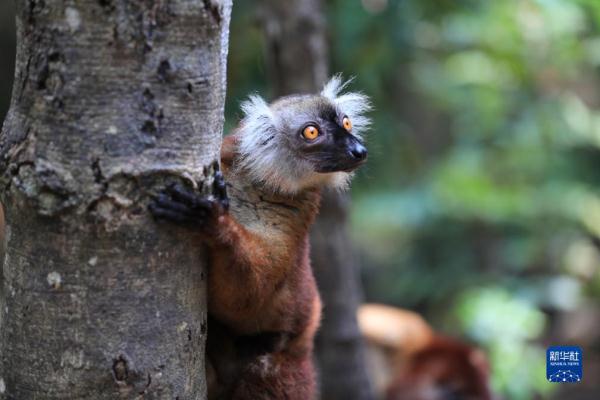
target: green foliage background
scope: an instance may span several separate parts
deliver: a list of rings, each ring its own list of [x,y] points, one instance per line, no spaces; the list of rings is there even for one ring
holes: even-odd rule
[[[600,369],[600,0],[328,0],[326,22],[329,33],[331,71],[355,77],[352,88],[366,93],[374,100],[373,130],[368,139],[370,161],[358,174],[353,186],[352,228],[357,251],[362,261],[366,300],[384,302],[420,311],[439,331],[473,341],[486,349],[492,363],[493,383],[498,394],[507,399],[562,398],[567,394],[571,400],[600,398],[600,386],[594,373]],[[239,118],[239,102],[250,93],[258,92],[270,99],[261,29],[256,0],[235,0],[231,31],[226,128],[231,130]],[[584,384],[560,389],[544,381],[545,346],[552,344],[580,344],[584,349]],[[14,55],[13,2],[0,2],[0,119],[8,107]]]
[[[479,0],[335,0],[328,3],[327,23],[330,37],[332,71],[355,77],[352,87],[368,94],[374,102],[373,131],[369,137],[370,159],[353,184],[353,218],[354,239],[362,260],[367,301],[379,301],[419,310],[441,331],[470,339],[488,350],[493,370],[493,383],[496,391],[507,399],[529,399],[548,396],[555,387],[545,381],[545,345],[571,339],[562,336],[561,317],[587,309],[598,310],[600,290],[600,260],[598,249],[600,230],[600,113],[599,79],[600,53],[600,2],[593,0]],[[238,3],[234,12],[231,41],[228,117],[229,126],[236,124],[239,101],[252,90],[269,95],[264,68],[260,28],[252,2]],[[598,332],[586,332],[581,338],[585,354],[597,359],[599,341]]]

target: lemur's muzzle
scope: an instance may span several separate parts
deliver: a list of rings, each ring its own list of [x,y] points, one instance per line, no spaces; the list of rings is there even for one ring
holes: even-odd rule
[[[342,135],[337,136],[335,141],[327,149],[326,155],[318,164],[317,172],[325,173],[342,171],[346,172],[350,172],[357,168],[366,161],[368,152],[366,148],[360,140],[347,132],[343,132]]]
[[[367,156],[367,150],[365,146],[361,143],[358,140],[353,147],[350,150],[352,157],[358,161],[362,161],[366,160]]]

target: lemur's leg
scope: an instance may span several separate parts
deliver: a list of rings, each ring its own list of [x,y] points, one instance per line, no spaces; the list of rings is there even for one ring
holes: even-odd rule
[[[316,391],[316,377],[312,358],[313,350],[313,338],[319,325],[321,305],[319,298],[315,296],[312,300],[312,310],[310,314],[310,319],[298,333],[282,333],[276,334],[262,333],[247,341],[242,342],[238,339],[236,343],[237,354],[248,361],[246,361],[235,386],[232,398],[236,400],[276,400],[280,399],[297,400],[314,400]],[[251,358],[243,357],[249,350]],[[244,351],[247,346],[248,351]]]
[[[287,351],[262,355],[246,365],[234,389],[232,400],[313,400],[315,396],[315,375],[310,354],[299,356],[290,355]]]

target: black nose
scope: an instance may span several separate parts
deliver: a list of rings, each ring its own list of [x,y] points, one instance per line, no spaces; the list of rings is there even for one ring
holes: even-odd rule
[[[354,158],[358,160],[364,160],[367,156],[367,151],[366,147],[359,143],[356,143],[351,150],[351,153]]]

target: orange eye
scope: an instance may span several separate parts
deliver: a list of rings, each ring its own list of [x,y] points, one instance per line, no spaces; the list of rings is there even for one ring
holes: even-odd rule
[[[303,129],[303,135],[306,139],[311,140],[313,140],[317,138],[319,134],[319,130],[314,126],[310,125]]]
[[[342,123],[343,123],[343,127],[349,132],[350,132],[352,128],[352,124],[349,118],[348,117],[344,117]]]

